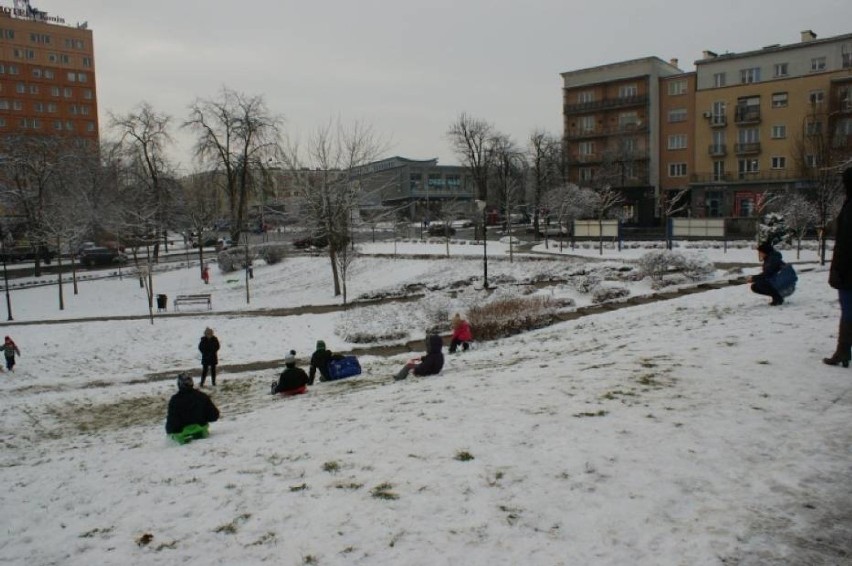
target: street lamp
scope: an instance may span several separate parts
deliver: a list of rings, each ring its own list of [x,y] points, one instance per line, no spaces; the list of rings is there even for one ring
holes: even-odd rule
[[[487,217],[486,210],[487,202],[484,200],[475,200],[476,208],[482,213],[483,229],[483,288],[488,290],[487,267]]]
[[[4,285],[7,309],[8,316],[7,321],[12,321],[13,320],[9,286],[7,267],[7,241],[5,237],[0,240],[0,250],[2,250],[3,262],[3,271]]]

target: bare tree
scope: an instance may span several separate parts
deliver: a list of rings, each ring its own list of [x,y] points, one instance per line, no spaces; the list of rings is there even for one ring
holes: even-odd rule
[[[169,226],[174,206],[173,200],[175,186],[173,168],[167,156],[168,148],[174,142],[169,132],[171,119],[169,115],[157,112],[148,102],[142,102],[132,111],[125,115],[110,115],[110,127],[118,134],[120,150],[124,158],[126,173],[133,177],[137,188],[144,191],[150,204],[146,208],[153,211],[150,221],[150,227],[158,237],[161,233],[167,243],[166,230]],[[159,241],[156,241],[153,250],[155,261],[159,252]]]
[[[532,194],[532,222],[534,235],[538,238],[540,231],[541,213],[543,196],[549,189],[564,181],[560,176],[563,152],[560,140],[543,130],[536,130],[531,133],[528,141],[527,156],[529,164],[530,183]]]
[[[804,195],[800,193],[789,193],[783,200],[780,205],[780,212],[783,216],[787,226],[792,232],[796,240],[797,248],[797,259],[800,259],[801,243],[808,230],[816,226],[819,219],[818,211],[812,202]]]
[[[583,188],[573,184],[566,184],[553,187],[542,196],[542,204],[549,209],[551,215],[558,223],[560,235],[569,232],[569,228],[575,220],[590,216],[593,212],[597,196],[591,189]],[[560,252],[562,248],[562,241],[560,237]]]
[[[462,113],[451,125],[447,133],[450,144],[461,164],[467,171],[475,187],[476,199],[484,202],[488,201],[488,187],[493,161],[493,142],[496,131],[490,123],[473,117],[466,113]],[[483,214],[481,220],[483,230],[486,222],[487,209],[483,209]]]
[[[263,169],[270,160],[277,158],[281,151],[281,133],[283,118],[269,112],[262,95],[252,96],[224,87],[216,99],[198,99],[190,106],[190,116],[183,126],[196,132],[195,154],[199,162],[220,173],[228,204],[231,238],[238,242],[246,221],[249,201],[253,191],[262,190]]]
[[[660,196],[660,208],[665,234],[666,245],[667,249],[672,249],[672,237],[670,227],[669,219],[689,208],[690,203],[689,199],[690,191],[688,187],[661,191]]]
[[[182,224],[189,228],[188,238],[193,244],[197,243],[200,275],[202,275],[205,266],[204,257],[204,244],[207,235],[213,233],[211,228],[216,218],[220,218],[221,212],[220,201],[214,178],[215,173],[197,171],[183,179],[182,188],[178,209]]]
[[[301,195],[304,205],[303,211],[314,236],[327,238],[335,297],[341,295],[340,264],[336,257],[350,242],[350,226],[362,196],[361,179],[370,172],[365,166],[376,160],[385,149],[385,145],[368,125],[356,122],[348,126],[337,120],[319,128],[302,149],[297,142],[291,142],[285,152],[283,157],[293,183]]]

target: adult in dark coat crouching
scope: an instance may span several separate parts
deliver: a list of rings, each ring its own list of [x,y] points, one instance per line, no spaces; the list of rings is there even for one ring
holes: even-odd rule
[[[400,371],[395,377],[395,380],[404,380],[412,370],[415,376],[421,376],[434,375],[440,373],[444,362],[444,357],[442,352],[443,344],[442,338],[438,335],[429,335],[426,340],[426,344],[427,354],[418,359],[410,360]]]
[[[845,198],[840,212],[836,220],[836,233],[829,274],[829,285],[838,291],[841,314],[836,349],[832,357],[824,358],[823,362],[829,365],[840,365],[848,368],[852,354],[852,202],[852,167],[848,167],[842,174],[842,179],[845,192]]]
[[[757,247],[759,258],[762,262],[762,269],[761,273],[748,278],[748,281],[752,283],[751,290],[755,293],[770,296],[772,299],[770,306],[779,306],[785,301],[773,284],[772,279],[780,271],[784,264],[781,254],[776,250],[772,246],[770,242],[764,242]]]

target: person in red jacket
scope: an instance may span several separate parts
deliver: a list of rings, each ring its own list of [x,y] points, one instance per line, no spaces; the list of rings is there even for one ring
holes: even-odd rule
[[[460,344],[465,352],[470,348],[470,343],[473,339],[469,323],[465,320],[461,318],[460,314],[456,313],[452,320],[452,324],[453,332],[449,348],[449,353],[455,353]]]

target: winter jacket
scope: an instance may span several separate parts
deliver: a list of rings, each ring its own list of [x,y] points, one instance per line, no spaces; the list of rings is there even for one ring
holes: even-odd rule
[[[752,277],[752,281],[755,283],[763,282],[764,281],[771,284],[773,278],[784,265],[781,253],[774,249],[764,257],[761,273]]]
[[[468,322],[463,319],[459,324],[454,330],[451,339],[453,340],[457,340],[461,342],[469,342],[473,340],[470,326]]]
[[[852,290],[852,204],[848,195],[836,220],[836,236],[830,265],[829,278],[829,285],[833,288],[841,290]]]
[[[14,342],[10,342],[12,341],[0,345],[0,349],[2,349],[5,357],[14,359],[16,353],[19,357],[21,355],[20,351]]]
[[[328,380],[329,375],[328,370],[328,365],[333,356],[332,352],[326,349],[318,349],[311,356],[309,372],[309,383],[313,383],[316,375],[316,371],[319,370],[322,382]]]
[[[188,389],[179,390],[169,401],[166,425],[166,433],[171,434],[180,433],[188,424],[204,425],[218,420],[220,414],[217,408],[206,394],[195,389]]]
[[[274,388],[273,393],[278,393],[299,388],[308,384],[309,378],[307,374],[304,370],[293,365],[288,365],[280,375],[279,381],[276,387]]]
[[[438,374],[442,369],[444,361],[444,357],[442,352],[443,344],[442,338],[437,335],[430,335],[427,339],[427,354],[421,358],[420,363],[415,365],[413,369],[414,376],[422,376]]]
[[[202,355],[202,365],[218,365],[218,358],[217,353],[220,347],[220,346],[217,336],[206,337],[208,336],[203,336],[200,341],[198,348]]]

